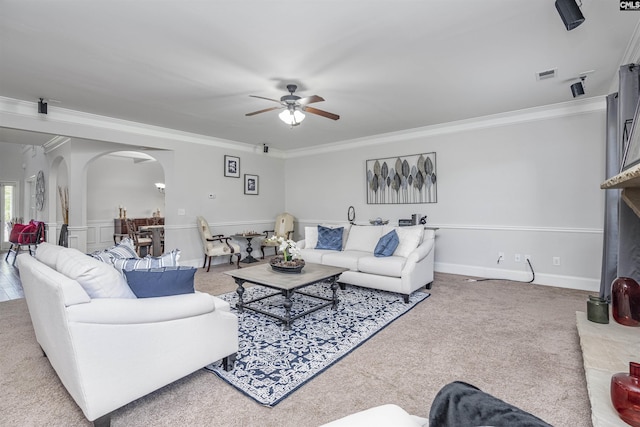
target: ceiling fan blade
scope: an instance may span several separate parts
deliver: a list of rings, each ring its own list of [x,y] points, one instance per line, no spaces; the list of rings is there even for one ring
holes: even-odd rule
[[[247,116],[252,116],[261,113],[279,109],[283,108],[285,107],[280,106],[278,107],[272,107],[265,109],[249,113],[245,114]]]
[[[333,120],[337,120],[341,117],[340,116],[332,113],[321,110],[311,107],[307,107],[303,110],[306,112],[319,115]]]
[[[260,96],[252,95],[248,95],[251,97],[262,99],[263,99],[279,103],[281,103],[281,101],[279,100],[268,98]]]
[[[321,97],[317,95],[313,95],[308,97],[302,98],[298,100],[298,103],[303,106],[307,105],[311,103],[326,101]]]

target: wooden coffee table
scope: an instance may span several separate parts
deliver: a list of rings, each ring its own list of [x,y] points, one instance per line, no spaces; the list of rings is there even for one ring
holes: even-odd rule
[[[286,329],[290,329],[292,322],[301,317],[330,305],[336,310],[339,302],[337,295],[338,284],[337,280],[341,273],[349,269],[344,268],[307,263],[300,274],[274,272],[269,264],[264,264],[225,272],[225,274],[232,276],[238,286],[237,291],[239,300],[236,306],[241,314],[245,308],[280,320]],[[272,297],[281,295],[285,297],[283,304],[285,315],[281,316],[255,307],[251,307],[250,304]],[[303,295],[325,301],[305,311],[292,316],[291,309],[293,304],[291,297],[296,292]],[[278,292],[267,295],[247,301],[242,298],[245,291],[244,283],[250,283],[278,290]],[[305,287],[323,281],[328,281],[332,292],[331,298],[306,293],[299,290]]]

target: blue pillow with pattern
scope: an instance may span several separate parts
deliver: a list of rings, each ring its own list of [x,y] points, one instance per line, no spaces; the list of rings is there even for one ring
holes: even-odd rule
[[[391,231],[380,238],[374,250],[374,255],[377,257],[387,257],[392,255],[397,247],[399,243],[399,239],[398,235],[395,230]]]
[[[165,267],[159,268],[128,270],[124,271],[129,286],[137,298],[144,298],[168,296],[181,294],[194,293],[194,276],[197,269],[194,267]]]
[[[342,238],[344,227],[332,228],[322,226],[318,224],[318,242],[315,248],[320,249],[334,250],[338,251],[342,250]]]

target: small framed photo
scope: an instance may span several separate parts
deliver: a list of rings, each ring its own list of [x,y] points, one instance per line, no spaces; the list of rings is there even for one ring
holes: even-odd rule
[[[240,158],[232,156],[224,155],[224,176],[229,177],[240,178]]]
[[[259,178],[258,175],[244,174],[244,194],[251,195],[257,195],[259,194],[258,189],[258,182]]]

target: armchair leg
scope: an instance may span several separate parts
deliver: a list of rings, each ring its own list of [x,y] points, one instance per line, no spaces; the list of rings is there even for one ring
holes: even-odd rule
[[[111,413],[101,416],[100,417],[93,421],[93,423],[94,427],[110,427],[111,417]]]
[[[237,353],[234,353],[222,359],[223,368],[225,371],[229,371],[233,370],[236,358],[237,358]]]
[[[205,253],[204,258],[203,267],[201,268],[205,268],[206,266],[207,259],[207,255]]]
[[[238,270],[240,267],[240,262],[241,254],[239,253],[236,254],[237,259],[236,263]]]
[[[209,272],[210,271],[211,259],[213,257],[209,256],[208,259],[208,263],[207,272]]]
[[[261,259],[265,259],[264,248],[264,246],[261,246],[260,249],[261,249],[262,257]]]

